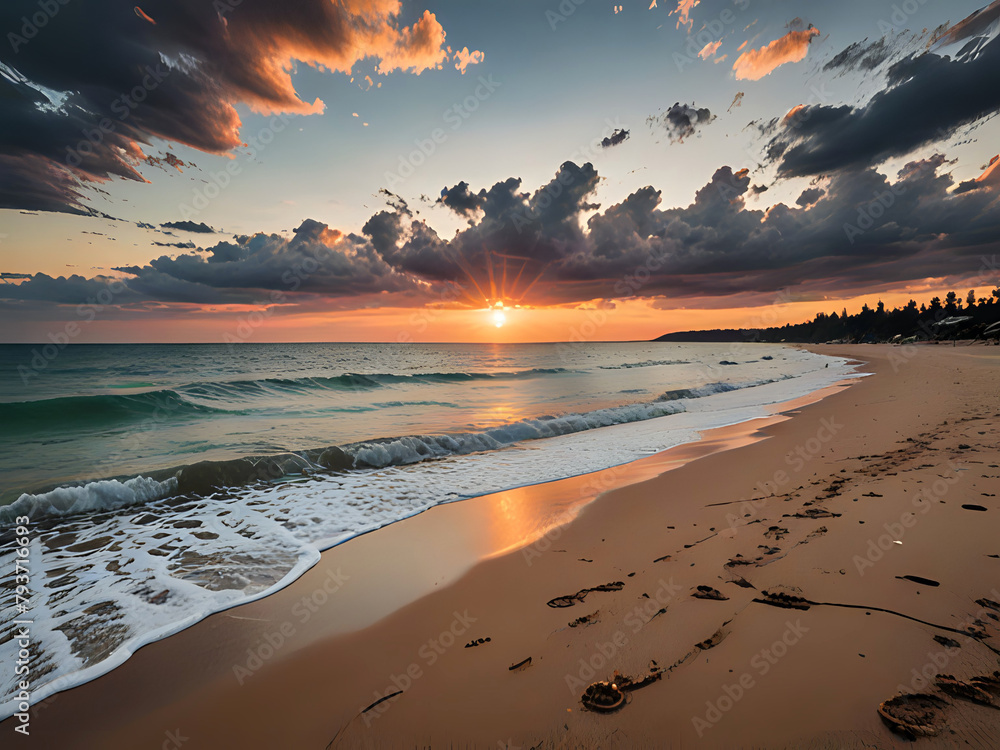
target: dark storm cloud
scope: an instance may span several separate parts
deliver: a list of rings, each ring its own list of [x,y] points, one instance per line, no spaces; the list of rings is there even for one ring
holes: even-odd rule
[[[182,221],[174,221],[162,223],[160,227],[175,229],[195,233],[215,233],[214,229],[203,222],[198,223],[187,220]]]
[[[998,185],[991,183],[961,195],[950,194],[955,181],[945,171],[951,163],[941,156],[908,163],[892,180],[872,169],[843,171],[830,178],[824,187],[807,188],[794,206],[778,204],[764,210],[749,210],[743,200],[752,190],[746,170],[719,169],[688,207],[660,209],[661,193],[653,187],[642,188],[617,205],[595,213],[585,188],[549,205],[547,213],[528,224],[529,207],[557,181],[529,196],[516,180],[497,184],[485,193],[504,197],[504,210],[486,204],[482,218],[450,239],[440,237],[428,225],[383,211],[364,228],[386,261],[432,282],[451,282],[469,291],[469,303],[483,303],[499,274],[498,258],[506,262],[508,280],[519,272],[521,283],[506,288],[514,301],[536,304],[570,303],[600,298],[639,296],[695,297],[769,293],[789,286],[833,292],[851,285],[887,284],[973,272],[979,268],[980,254],[993,246],[1000,231],[1000,203],[996,202]],[[583,168],[565,164],[559,174],[573,175]],[[596,175],[588,175],[579,185],[596,186]],[[538,276],[538,283],[526,290],[524,280]],[[579,222],[589,214],[582,230]]]
[[[440,197],[436,202],[448,207],[460,215],[469,218],[482,208],[485,197],[485,191],[475,194],[471,193],[467,182],[462,181],[453,187],[443,189]]]
[[[808,206],[816,202],[825,194],[825,190],[818,188],[811,188],[804,190],[796,201],[796,204],[802,207]]]
[[[805,106],[797,112],[793,123],[785,122],[782,129],[769,145],[767,155],[778,163],[778,175],[785,177],[817,175],[881,162],[889,158],[904,156],[921,147],[941,141],[965,126],[1000,110],[1000,41],[999,37],[983,47],[979,55],[966,63],[930,53],[910,57],[891,66],[887,73],[887,86],[862,107],[819,105]]]
[[[0,151],[6,156],[0,166],[0,206],[87,213],[78,185],[115,177],[142,180],[136,168],[147,156],[144,152],[157,137],[212,153],[226,152],[241,145],[239,103],[260,114],[322,112],[324,103],[302,101],[294,88],[291,75],[296,62],[325,70],[347,72],[361,59],[375,59],[378,72],[405,71],[417,73],[441,66],[447,55],[444,31],[434,15],[426,11],[410,26],[400,25],[398,0],[344,0],[287,0],[277,5],[269,0],[156,0],[143,6],[155,24],[136,14],[131,0],[106,0],[98,8],[86,3],[53,1],[54,13],[42,13],[37,0],[8,0],[0,5],[0,28],[9,51],[0,67],[0,97],[5,103],[0,125]],[[29,19],[44,14],[46,22],[39,28]],[[164,163],[178,164],[170,154]]]
[[[601,142],[601,146],[605,149],[619,145],[629,138],[630,134],[629,130],[622,129],[618,128],[609,136],[604,138]]]
[[[44,274],[36,274],[20,284],[7,284],[0,288],[0,297],[9,299],[43,300],[61,304],[86,304],[107,288],[112,290],[115,304],[140,301],[179,302],[208,304],[251,303],[263,299],[267,291],[336,297],[350,297],[372,293],[413,291],[413,280],[389,266],[376,251],[368,239],[355,235],[345,235],[313,220],[305,220],[292,239],[260,233],[222,242],[205,250],[206,255],[183,254],[176,257],[160,256],[143,265],[122,266],[112,269],[126,276],[122,278],[95,277],[89,280],[79,276],[53,278]]]
[[[716,117],[706,108],[698,108],[693,105],[682,104],[678,102],[663,113],[649,117],[647,121],[654,130],[662,128],[667,134],[672,142],[681,143],[687,138],[695,135],[697,131],[711,123]]]
[[[106,289],[115,292],[115,304],[187,302],[204,304],[253,303],[279,291],[293,311],[321,305],[364,306],[373,298],[416,305],[438,302],[475,307],[497,300],[535,305],[569,304],[637,297],[676,299],[732,297],[745,300],[792,287],[800,294],[835,294],[840,290],[970,274],[981,268],[981,256],[995,254],[1000,227],[1000,169],[987,170],[973,189],[956,192],[949,159],[937,156],[909,162],[892,177],[870,168],[837,171],[802,193],[796,203],[751,210],[744,200],[755,193],[748,171],[720,167],[686,207],[662,208],[660,191],[648,185],[620,202],[602,209],[593,199],[601,178],[591,164],[564,163],[549,182],[532,191],[525,190],[514,176],[474,193],[466,184],[458,193],[477,196],[478,211],[467,226],[447,239],[412,214],[404,202],[391,197],[393,208],[372,215],[360,235],[344,234],[317,221],[305,220],[291,239],[262,233],[236,237],[200,251],[115,269],[124,279],[35,276],[19,284],[0,285],[0,298],[78,305]]]

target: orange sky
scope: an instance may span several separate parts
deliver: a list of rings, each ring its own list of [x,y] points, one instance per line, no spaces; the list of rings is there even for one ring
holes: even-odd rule
[[[418,308],[383,308],[336,312],[271,315],[251,307],[215,308],[211,313],[193,306],[181,318],[138,320],[104,320],[99,317],[91,322],[78,321],[80,332],[73,342],[199,342],[203,343],[272,342],[468,342],[499,343],[573,341],[648,340],[668,332],[720,328],[750,328],[797,323],[812,319],[817,312],[858,312],[864,303],[874,308],[879,299],[889,308],[903,306],[911,297],[921,304],[952,289],[964,300],[969,286],[944,286],[932,279],[924,285],[906,290],[864,294],[843,299],[813,300],[759,306],[718,309],[654,309],[648,300],[619,301],[613,310],[561,307],[505,309],[505,325],[497,328],[492,311]],[[44,341],[54,327],[51,322],[30,325],[22,341]],[[977,296],[986,296],[990,290],[980,288]]]

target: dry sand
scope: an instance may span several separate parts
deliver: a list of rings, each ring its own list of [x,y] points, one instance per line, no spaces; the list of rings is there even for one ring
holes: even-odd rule
[[[903,747],[910,743],[887,728],[876,708],[901,691],[936,695],[931,738],[918,739],[917,746],[1000,748],[1000,710],[946,692],[934,684],[940,672],[964,681],[1000,670],[1000,378],[1000,348],[974,346],[816,347],[817,351],[862,359],[875,374],[812,403],[786,407],[786,414],[713,433],[705,441],[612,471],[441,507],[325,552],[321,563],[289,588],[258,602],[212,616],[193,628],[142,649],[126,664],[92,683],[53,697],[36,708],[28,746],[115,748],[287,748],[362,747]],[[607,714],[583,710],[580,698],[586,685],[619,672],[637,680],[654,668],[661,677],[628,695],[621,710]],[[793,609],[763,592],[806,599]],[[590,500],[607,484],[626,485]],[[1000,704],[998,693],[972,693]]]

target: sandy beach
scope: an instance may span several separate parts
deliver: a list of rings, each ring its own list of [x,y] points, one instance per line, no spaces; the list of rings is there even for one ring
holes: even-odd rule
[[[993,748],[1000,745],[1000,710],[970,700],[985,697],[1000,706],[995,683],[969,681],[1000,671],[1000,379],[1000,347],[960,346],[830,346],[813,350],[862,360],[868,376],[783,408],[771,418],[714,431],[702,441],[618,469],[442,506],[334,548],[306,575],[274,596],[215,615],[172,637],[143,648],[121,667],[86,685],[58,694],[33,708],[29,746],[88,748],[286,748],[867,747],[910,746],[878,713],[879,705],[902,692],[933,695],[920,746]],[[630,685],[621,709],[608,713],[585,710],[580,697],[593,681]],[[939,679],[948,674],[974,691]]]

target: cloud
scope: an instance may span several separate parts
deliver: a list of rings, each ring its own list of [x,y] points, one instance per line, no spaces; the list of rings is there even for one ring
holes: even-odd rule
[[[461,74],[465,75],[468,66],[482,63],[485,58],[485,54],[481,51],[469,51],[468,46],[460,50],[455,52],[453,60],[456,68]]]
[[[614,131],[610,136],[604,138],[601,142],[601,146],[605,149],[619,145],[629,138],[630,132],[631,131],[619,128]]]
[[[154,246],[169,247],[175,247],[185,249],[195,249],[196,245],[192,242],[187,242],[165,243],[155,241],[152,243]]]
[[[989,164],[985,166],[982,174],[977,178],[960,183],[953,191],[957,194],[967,192],[971,190],[977,190],[985,188],[992,188],[1000,186],[1000,155],[996,155],[990,160]]]
[[[722,43],[721,39],[715,42],[711,42],[707,44],[699,51],[698,56],[702,59],[706,60],[714,56],[718,51]]]
[[[470,218],[482,208],[485,202],[485,192],[481,191],[478,195],[471,193],[467,182],[463,181],[453,187],[443,189],[440,197],[436,202],[450,208],[460,215]]]
[[[203,222],[198,223],[188,220],[172,221],[162,223],[160,226],[165,228],[176,229],[194,233],[215,233],[214,229]]]
[[[344,233],[316,220],[305,220],[290,238],[265,233],[236,237],[202,250],[115,269],[122,278],[35,275],[16,284],[0,284],[0,298],[16,303],[76,305],[112,293],[115,307],[155,311],[165,305],[279,304],[286,310],[430,304],[481,308],[499,299],[521,305],[576,305],[638,297],[660,299],[660,305],[679,299],[761,298],[790,287],[803,294],[834,296],[846,290],[969,274],[979,269],[984,248],[1000,236],[1000,159],[993,161],[975,189],[958,190],[948,170],[952,163],[941,155],[909,162],[891,178],[869,167],[838,171],[801,193],[793,205],[781,203],[750,209],[745,198],[762,194],[747,171],[720,166],[687,206],[665,208],[660,190],[648,185],[605,209],[593,201],[601,178],[592,164],[563,163],[548,182],[531,191],[515,176],[476,191],[464,181],[442,192],[440,202],[469,220],[467,226],[447,238],[413,214],[404,200],[387,192],[389,207],[371,216],[360,234]]]
[[[47,159],[33,154],[18,156],[0,154],[0,209],[24,209],[40,211],[62,211],[68,213],[85,215],[90,213],[81,206],[81,186],[72,173]]]
[[[677,8],[669,13],[669,15],[678,15],[677,26],[678,30],[682,25],[686,26],[689,32],[693,27],[693,19],[691,19],[691,13],[696,6],[700,4],[700,0],[678,0]]]
[[[805,58],[812,39],[819,34],[819,30],[811,25],[802,30],[792,30],[785,35],[761,48],[748,50],[735,60],[733,67],[737,80],[758,80],[768,75],[782,65],[801,61]]]
[[[238,237],[206,249],[204,254],[181,254],[174,258],[163,255],[144,264],[114,268],[123,278],[100,276],[88,279],[78,276],[52,278],[45,274],[37,274],[17,285],[5,285],[0,290],[0,297],[21,300],[42,300],[69,305],[84,304],[104,290],[112,294],[115,305],[140,302],[215,304],[247,304],[279,298],[347,298],[373,294],[413,292],[417,289],[413,279],[391,267],[381,258],[367,238],[338,231],[308,218],[296,230],[292,239],[264,233]]]
[[[135,6],[134,9],[135,14],[139,17],[156,26],[156,21],[146,13],[139,6]]]
[[[647,121],[652,127],[661,127],[666,131],[672,142],[683,143],[684,139],[696,134],[698,130],[714,121],[716,117],[706,108],[698,108],[694,105],[682,104],[678,102],[660,115],[649,117]]]
[[[508,299],[525,304],[566,304],[631,296],[720,297],[735,294],[767,294],[790,286],[825,294],[851,287],[896,283],[974,271],[979,267],[982,241],[1000,231],[999,186],[991,184],[958,196],[949,193],[954,181],[941,170],[949,163],[941,157],[908,163],[892,181],[871,168],[836,174],[825,186],[806,189],[793,207],[780,203],[761,210],[747,208],[744,197],[764,190],[751,187],[748,172],[721,167],[687,207],[662,209],[660,192],[651,186],[637,191],[620,203],[597,213],[588,199],[599,178],[588,165],[565,164],[552,182],[531,194],[520,191],[520,180],[513,178],[475,194],[464,185],[463,194],[476,195],[483,215],[449,240],[439,236],[427,224],[383,211],[363,229],[387,262],[433,283],[448,283],[465,290],[464,303],[479,306],[495,296],[503,262],[507,266]],[[565,184],[563,200],[541,200],[560,184]],[[644,282],[637,287],[630,283],[641,269]],[[890,196],[888,209],[876,196]]]
[[[815,203],[824,196],[826,191],[820,188],[811,188],[804,190],[796,201],[796,205],[803,207],[809,206]]]
[[[884,37],[874,42],[868,43],[867,39],[853,43],[836,55],[824,65],[823,70],[844,72],[852,70],[867,72],[874,70],[883,64],[892,54],[892,48]]]
[[[967,60],[972,58],[978,54],[982,48],[1000,33],[1000,0],[995,0],[990,5],[974,12],[939,36],[931,47],[931,51],[940,51],[951,45],[962,44],[963,46],[959,53],[960,57]]]
[[[778,161],[778,174],[785,177],[824,174],[836,170],[880,163],[889,158],[905,156],[920,147],[936,143],[950,136],[962,127],[1000,110],[1000,40],[993,40],[974,61],[960,62],[931,53],[912,56],[894,64],[888,70],[886,86],[862,106],[807,105],[798,108],[792,121],[786,118],[782,128],[767,147],[770,158]]]
[[[115,177],[144,181],[138,169],[155,139],[182,144],[210,153],[224,153],[242,145],[240,104],[259,114],[312,114],[324,111],[322,100],[304,101],[294,87],[293,74],[298,65],[347,74],[362,60],[372,60],[380,76],[397,71],[417,74],[442,67],[446,59],[445,32],[435,15],[425,10],[410,26],[401,23],[401,0],[287,0],[278,6],[269,0],[243,0],[233,7],[196,0],[177,0],[147,8],[156,24],[136,14],[125,0],[108,0],[98,13],[61,12],[50,19],[43,32],[28,39],[13,31],[6,40],[14,47],[13,66],[0,66],[0,97],[5,101],[0,136],[2,182],[0,206],[89,213],[83,201],[86,186]],[[21,30],[26,3],[0,3],[0,28]],[[11,189],[12,180],[26,190]]]

